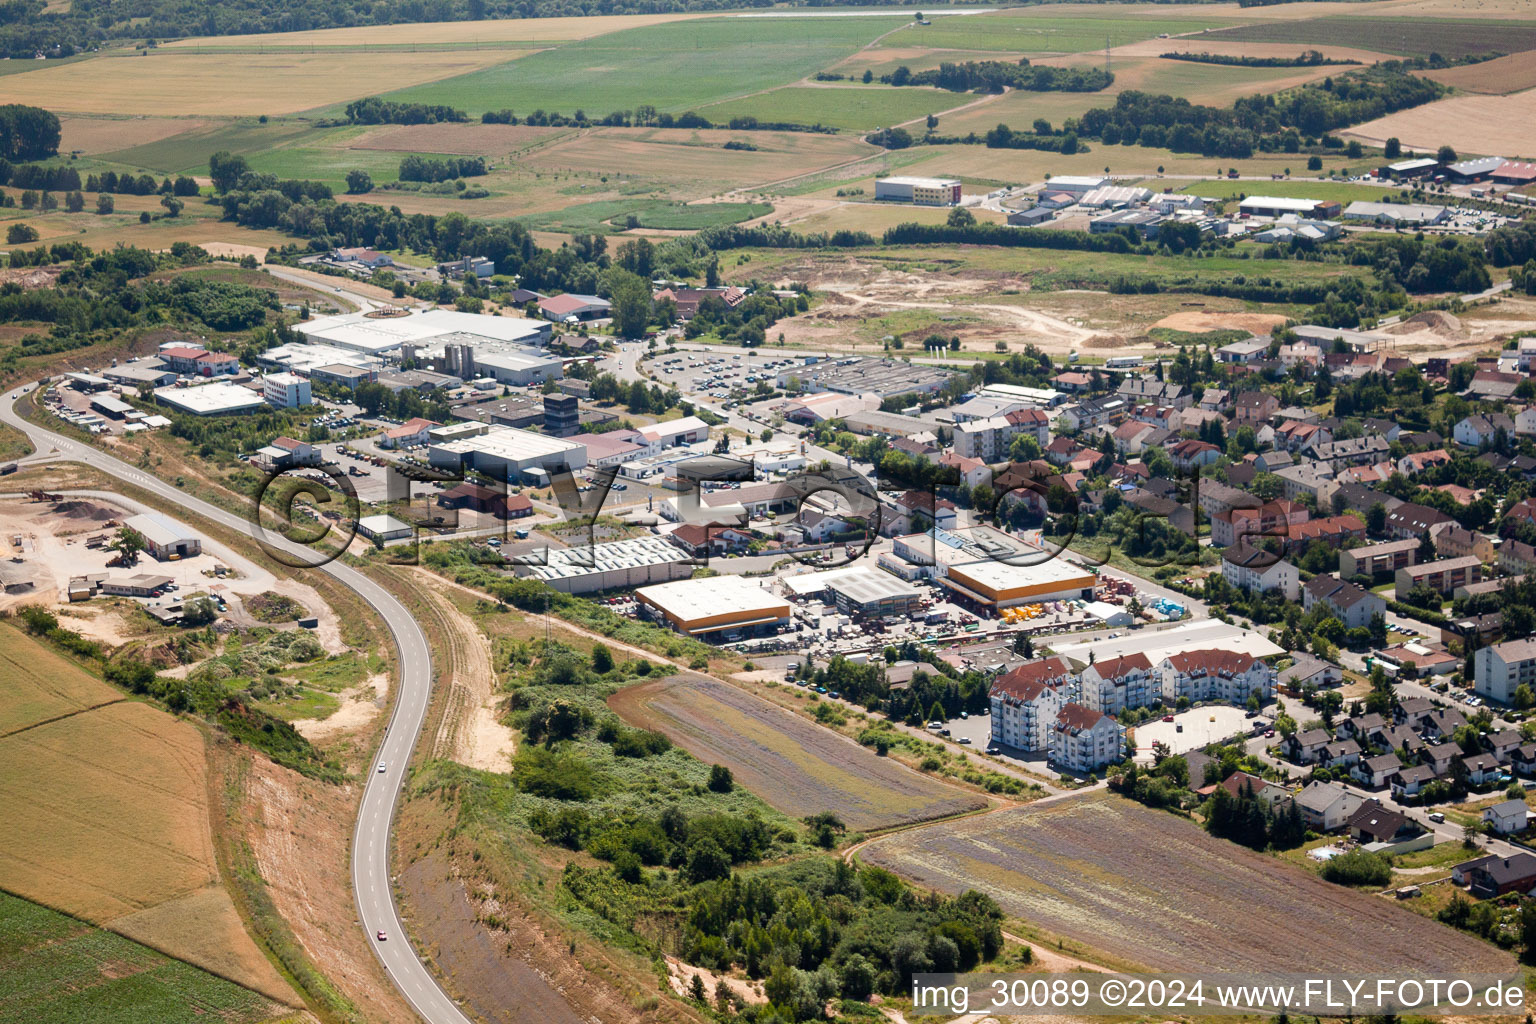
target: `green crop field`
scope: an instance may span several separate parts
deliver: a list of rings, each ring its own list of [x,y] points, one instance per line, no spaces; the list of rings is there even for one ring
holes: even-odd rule
[[[528,227],[540,230],[573,233],[609,233],[625,230],[628,216],[635,215],[641,227],[665,230],[699,230],[707,227],[736,223],[770,214],[774,207],[765,203],[714,203],[687,205],[652,199],[638,198],[627,200],[609,200],[578,204],[561,210],[525,216],[519,219]]]
[[[880,86],[823,87],[798,86],[789,87],[702,108],[698,112],[715,123],[724,123],[737,116],[751,116],[766,121],[783,121],[805,124],[821,124],[855,131],[891,126],[924,117],[928,114],[962,106],[977,98],[972,95],[924,88]]]
[[[249,158],[267,154],[304,137],[315,137],[315,130],[306,122],[272,122],[264,124],[252,120],[228,124],[202,126],[146,144],[102,154],[101,162],[153,171],[164,174],[193,172],[207,174],[208,156],[223,149]]]
[[[998,13],[942,18],[927,26],[913,25],[883,38],[883,47],[925,47],[1034,53],[1068,53],[1101,52],[1106,45],[1119,46],[1154,38],[1163,33],[1175,35],[1219,28],[1232,22],[1223,20],[1148,16],[1142,13],[1128,13],[1122,8],[1099,12],[1087,7],[1068,16],[1013,10]]]
[[[1536,48],[1536,22],[1507,20],[1496,21],[1419,18],[1376,18],[1335,16],[1319,18],[1247,25],[1211,32],[1208,38],[1219,41],[1272,42],[1356,47],[1407,56],[1427,56],[1435,51],[1448,58],[1494,52],[1515,53]]]
[[[446,104],[477,114],[488,109],[510,108],[520,115],[539,109],[570,114],[579,109],[598,115],[648,104],[665,111],[679,112],[796,81],[842,58],[907,20],[904,16],[843,18],[709,19],[638,28],[577,42],[478,71],[388,94],[391,99]]]
[[[161,1024],[200,1024],[214,1019],[225,1024],[243,1024],[270,1019],[283,1010],[249,990],[132,941],[0,891],[0,1020],[47,1024],[103,1024],[140,1021]]]

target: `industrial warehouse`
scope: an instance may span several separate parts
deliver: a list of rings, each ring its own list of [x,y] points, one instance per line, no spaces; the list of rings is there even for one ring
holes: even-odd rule
[[[791,622],[791,604],[755,582],[739,576],[716,576],[696,579],[687,579],[641,588],[635,592],[644,613],[665,622],[679,632],[704,639],[734,640],[752,636],[772,635]]]

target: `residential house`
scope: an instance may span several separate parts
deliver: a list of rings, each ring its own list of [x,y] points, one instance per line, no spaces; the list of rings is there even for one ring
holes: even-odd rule
[[[1333,432],[1320,424],[1303,422],[1298,420],[1286,420],[1275,428],[1275,446],[1290,452],[1302,451],[1314,445],[1333,441]]]
[[[1238,426],[1245,425],[1257,427],[1272,418],[1280,406],[1278,399],[1272,395],[1256,391],[1241,392],[1233,401],[1234,415],[1234,424]]]
[[[1191,472],[1201,467],[1215,463],[1222,456],[1222,450],[1213,444],[1195,439],[1183,439],[1169,446],[1167,451],[1175,468],[1184,472]]]
[[[992,482],[992,472],[988,464],[979,459],[965,457],[949,450],[938,459],[940,466],[951,468],[958,472],[960,484],[971,489]]]
[[[1293,664],[1280,673],[1277,686],[1283,686],[1293,693],[1298,693],[1308,687],[1320,689],[1336,685],[1342,682],[1342,670],[1338,666],[1302,651],[1292,652]]]
[[[1275,475],[1283,481],[1284,497],[1297,502],[1309,494],[1322,506],[1322,489],[1333,482],[1334,471],[1328,466],[1320,463],[1307,462],[1298,464],[1276,471]]]
[[[1133,404],[1147,403],[1182,410],[1189,407],[1193,401],[1191,393],[1184,386],[1158,380],[1154,377],[1126,377],[1121,382],[1115,394]]]
[[[1256,454],[1252,456],[1253,465],[1261,472],[1277,474],[1282,470],[1297,465],[1297,460],[1290,452],[1283,450],[1272,450]]]
[[[1387,535],[1394,539],[1418,539],[1441,524],[1454,524],[1455,520],[1450,516],[1436,509],[1410,502],[1406,502],[1388,510],[1384,529]]]
[[[1041,409],[1027,408],[1012,411],[1004,415],[957,424],[954,434],[954,449],[957,454],[991,463],[1007,460],[1014,439],[1019,436],[1032,436],[1042,447],[1049,441],[1049,417]]]
[[[1331,832],[1343,828],[1365,799],[1337,782],[1312,782],[1306,786],[1296,798],[1296,803],[1306,826],[1318,831]]]
[[[1393,798],[1399,802],[1418,795],[1426,785],[1436,780],[1438,776],[1433,767],[1425,763],[1401,768],[1391,780],[1390,785]]]
[[[1232,400],[1232,394],[1230,390],[1222,388],[1208,387],[1203,391],[1198,405],[1199,409],[1207,411],[1222,412],[1230,407]]]
[[[1392,776],[1398,772],[1402,765],[1395,752],[1362,759],[1350,768],[1350,776],[1365,786],[1378,789],[1386,788]]]
[[[1356,516],[1348,514],[1290,524],[1285,529],[1283,547],[1288,552],[1302,551],[1315,542],[1320,542],[1339,549],[1350,541],[1363,540],[1366,534],[1365,524]]]
[[[1255,508],[1236,507],[1211,515],[1210,520],[1212,545],[1220,547],[1228,547],[1246,538],[1253,539],[1266,537],[1281,538],[1287,537],[1289,527],[1307,522],[1310,514],[1304,505],[1285,499],[1277,499]]]
[[[1447,524],[1432,534],[1436,552],[1442,559],[1468,557],[1473,557],[1481,564],[1492,564],[1496,559],[1498,553],[1491,538],[1481,532],[1467,529],[1456,524]]]
[[[1482,785],[1495,782],[1503,771],[1503,767],[1496,757],[1487,753],[1464,756],[1460,759],[1467,770],[1468,776],[1473,785]]]
[[[1292,797],[1290,792],[1286,787],[1273,783],[1253,774],[1241,771],[1236,771],[1220,782],[1219,786],[1235,798],[1240,798],[1246,793],[1256,797],[1258,801],[1272,809],[1283,804]],[[1195,777],[1191,771],[1191,785],[1198,789]]]
[[[1332,741],[1332,737],[1323,728],[1295,732],[1286,742],[1290,759],[1300,764],[1311,764],[1317,761],[1324,747]]]
[[[1236,508],[1257,508],[1260,504],[1259,499],[1250,494],[1216,480],[1207,480],[1201,479],[1199,490],[1199,506],[1208,516],[1213,518]]]
[[[1241,541],[1226,548],[1223,553],[1222,576],[1234,587],[1249,592],[1266,593],[1272,591],[1280,592],[1288,601],[1294,602],[1299,597],[1299,575],[1296,567],[1273,553]]]
[[[1523,852],[1517,852],[1510,855],[1490,854],[1456,865],[1452,871],[1452,883],[1468,886],[1472,894],[1483,899],[1490,899],[1513,892],[1527,895],[1536,885],[1536,856]]]
[[[1401,812],[1387,808],[1377,800],[1372,799],[1364,802],[1347,821],[1346,827],[1351,837],[1362,843],[1390,843],[1396,840],[1421,834],[1423,829]]]
[[[1456,423],[1453,432],[1454,441],[1464,447],[1479,448],[1492,445],[1501,431],[1506,438],[1513,438],[1516,433],[1515,423],[1508,415],[1501,413],[1477,413],[1464,418]]]
[[[1485,809],[1482,815],[1482,820],[1491,826],[1494,831],[1502,835],[1508,835],[1525,829],[1529,816],[1528,806],[1523,799],[1508,799]]]
[[[1397,469],[1404,474],[1412,475],[1421,471],[1447,464],[1451,461],[1451,456],[1442,448],[1436,448],[1428,451],[1409,453],[1397,461]]]
[[[1360,760],[1361,752],[1360,744],[1354,739],[1336,739],[1324,746],[1318,759],[1319,766],[1330,769],[1350,768]]]
[[[1319,574],[1302,587],[1304,609],[1309,610],[1320,601],[1348,628],[1367,628],[1374,614],[1386,615],[1386,602],[1380,596],[1331,574]]]
[[[1501,571],[1509,575],[1525,575],[1536,571],[1536,546],[1510,538],[1504,540],[1498,551],[1498,564]]]
[[[927,527],[918,528],[924,523],[937,526],[940,530],[953,530],[957,524],[957,507],[947,499],[938,498],[930,491],[909,490],[895,501],[896,518],[889,524],[889,531],[883,526],[881,531],[893,536],[921,531]]]
[[[1491,753],[1502,761],[1508,761],[1516,750],[1525,742],[1520,732],[1514,729],[1504,729],[1485,737],[1485,741]]]
[[[1529,776],[1536,775],[1536,743],[1523,743],[1510,752],[1510,762],[1513,769],[1523,775]]]
[[[991,740],[1001,745],[1027,751],[1046,751],[1058,715],[1074,682],[1074,675],[1069,665],[1061,658],[1051,657],[1020,665],[998,677],[992,685],[989,696],[991,708]]]
[[[704,558],[711,555],[720,556],[743,553],[748,550],[752,537],[749,531],[727,524],[684,523],[670,533],[667,538],[696,558]]]
[[[1330,466],[1337,470],[1344,467],[1371,464],[1382,460],[1390,454],[1390,444],[1384,437],[1376,436],[1363,437],[1311,443],[1307,448],[1316,462]]]

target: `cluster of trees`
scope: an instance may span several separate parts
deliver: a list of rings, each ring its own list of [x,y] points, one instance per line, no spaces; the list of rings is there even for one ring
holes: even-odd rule
[[[468,122],[468,115],[447,105],[398,102],[385,100],[374,96],[359,99],[348,103],[345,109],[346,120],[356,124],[424,124],[446,122]]]
[[[1159,55],[1164,59],[1229,66],[1258,67],[1311,67],[1329,65],[1360,65],[1360,61],[1352,59],[1327,58],[1318,50],[1307,50],[1295,57],[1260,57],[1225,54],[1182,52],[1170,52]]]
[[[0,104],[0,159],[11,161],[32,161],[46,158],[57,154],[61,134],[60,123],[56,115],[42,108],[21,104]]]
[[[787,131],[835,133],[838,129],[817,123],[809,125],[797,122],[765,121],[749,116],[737,116],[724,123],[713,122],[694,111],[677,114],[661,111],[651,104],[642,104],[632,109],[620,109],[601,116],[590,116],[579,107],[572,115],[536,109],[520,119],[510,108],[484,112],[481,116],[482,123],[515,125],[521,123],[534,126],[587,127],[593,126],[683,128],[694,129],[727,128],[738,130]]]
[[[739,816],[717,813],[688,815],[674,804],[655,814],[629,813],[592,815],[582,807],[539,807],[529,814],[529,827],[545,841],[574,850],[581,850],[611,864],[622,881],[638,881],[641,867],[667,867],[681,871],[688,882],[701,883],[728,876],[733,865],[759,862],[774,846],[775,831],[753,813]]]
[[[681,395],[674,389],[665,389],[655,384],[648,385],[640,380],[625,382],[609,373],[600,373],[590,381],[591,397],[599,402],[615,402],[623,405],[634,415],[660,415],[677,406]]]
[[[145,174],[136,176],[125,173],[120,175],[112,171],[106,171],[99,175],[89,174],[84,185],[84,191],[139,195],[166,194],[184,198],[198,195],[200,190],[195,180],[189,176],[181,175],[173,179],[166,177],[157,185],[152,176]]]
[[[754,873],[746,878],[734,876],[694,888],[690,896],[683,937],[683,956],[689,962],[722,972],[738,966],[754,979],[766,979],[764,988],[770,1002],[794,1022],[821,1018],[828,999],[864,1000],[876,992],[890,996],[908,990],[914,973],[969,971],[997,957],[1002,948],[1001,910],[989,896],[970,890],[957,897],[918,895],[888,871],[876,867],[858,868],[838,860],[816,858]]]
[[[1114,77],[1111,72],[1097,67],[1074,67],[1032,66],[1026,58],[1014,63],[999,61],[980,61],[959,63],[945,62],[935,69],[913,72],[903,64],[880,80],[894,86],[931,86],[957,92],[1000,93],[1009,88],[1030,91],[1094,92],[1103,90],[1113,83]]]
[[[16,165],[0,159],[0,184],[20,189],[41,189],[57,191],[78,190],[82,187],[82,181],[77,171],[67,165],[24,164]]]
[[[400,162],[398,176],[404,181],[439,182],[457,178],[485,175],[488,170],[486,159],[482,156],[470,156],[431,158],[413,154],[405,156]]]
[[[766,330],[780,319],[793,316],[808,309],[809,299],[803,292],[791,297],[778,297],[765,290],[757,290],[733,307],[718,297],[710,296],[699,303],[697,314],[686,323],[685,334],[688,338],[713,335],[750,347],[761,346],[766,339]]]
[[[1516,223],[1496,228],[1488,233],[1484,240],[1484,247],[1488,261],[1498,267],[1523,266],[1536,258],[1536,221],[1522,220]]]
[[[1391,861],[1388,857],[1359,848],[1355,848],[1343,854],[1325,861],[1320,873],[1325,880],[1343,885],[1383,887],[1391,883],[1392,873]]]
[[[1238,100],[1228,109],[1195,104],[1184,98],[1130,90],[1119,95],[1114,107],[1089,110],[1076,122],[1079,134],[1110,144],[1135,145],[1221,157],[1248,158],[1257,150],[1299,152],[1305,134],[1309,137],[1438,99],[1445,93],[1445,86],[1384,64],[1304,86],[1281,95],[1260,94]]]
[[[1477,935],[1506,949],[1514,948],[1518,945],[1524,952],[1524,959],[1528,964],[1536,955],[1536,904],[1529,900],[1520,900],[1516,906],[1509,906],[1499,902],[1482,900],[1473,902],[1457,891],[1448,904],[1436,914],[1438,920],[1458,929]]]
[[[1291,849],[1305,841],[1306,827],[1295,801],[1288,801],[1286,810],[1277,813],[1264,801],[1257,796],[1250,785],[1243,785],[1235,797],[1223,787],[1217,787],[1207,804],[1205,827],[1211,834],[1259,850],[1268,848]]]

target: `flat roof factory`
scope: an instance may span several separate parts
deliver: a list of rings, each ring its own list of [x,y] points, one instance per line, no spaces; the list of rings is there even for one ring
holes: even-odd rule
[[[679,632],[698,637],[718,636],[728,639],[733,635],[773,634],[790,621],[791,611],[789,603],[751,580],[738,576],[724,576],[688,579],[642,588],[635,593],[640,603]]]
[[[588,546],[546,550],[538,554],[545,564],[515,564],[515,575],[540,580],[556,590],[572,595],[623,588],[631,588],[688,578],[695,567],[689,554],[661,537],[643,536],[625,540]]]

